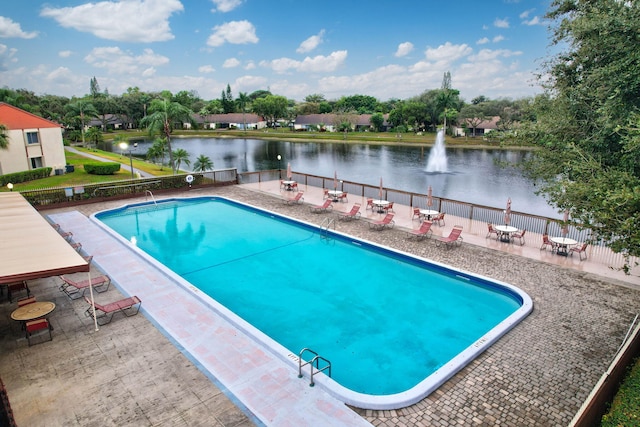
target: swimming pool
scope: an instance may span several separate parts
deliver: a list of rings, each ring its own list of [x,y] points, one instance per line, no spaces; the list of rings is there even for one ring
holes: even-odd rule
[[[238,316],[238,326],[264,341],[267,346],[288,361],[304,347],[310,348],[332,362],[332,379],[316,376],[316,381],[342,400],[355,406],[379,409],[399,408],[422,399],[528,314],[533,307],[530,298],[517,288],[381,247],[334,232],[320,233],[317,227],[224,199],[207,197],[190,199],[171,199],[153,204],[137,204],[93,215],[99,220],[182,277]]]

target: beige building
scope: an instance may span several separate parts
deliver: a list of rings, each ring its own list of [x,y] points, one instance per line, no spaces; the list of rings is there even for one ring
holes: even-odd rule
[[[0,123],[7,128],[6,134],[9,142],[7,149],[0,149],[0,175],[45,167],[51,167],[54,174],[56,170],[63,170],[65,166],[65,155],[62,136],[62,129],[61,125],[45,119],[5,103],[0,103]]]

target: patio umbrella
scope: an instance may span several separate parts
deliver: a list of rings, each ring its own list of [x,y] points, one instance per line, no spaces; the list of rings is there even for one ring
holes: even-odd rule
[[[334,184],[334,190],[338,189],[337,188],[338,182],[337,175],[337,171],[334,171],[334,181],[333,186]]]
[[[511,200],[512,199],[508,198],[506,209],[504,213],[505,213],[504,219],[505,225],[509,225],[510,224],[511,206]]]
[[[290,161],[287,166],[287,179],[290,180],[291,180],[292,175]]]
[[[430,208],[431,208],[433,204],[432,193],[432,187],[431,184],[428,188],[427,199],[427,207]]]
[[[568,228],[568,223],[569,211],[567,210],[564,211],[563,222],[562,233],[563,237],[566,237],[569,231]]]
[[[380,180],[379,193],[379,199],[382,200],[383,200],[383,181],[382,176]]]

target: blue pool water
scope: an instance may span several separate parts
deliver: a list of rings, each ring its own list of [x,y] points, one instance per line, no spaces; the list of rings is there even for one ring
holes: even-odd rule
[[[308,347],[332,362],[332,379],[344,388],[358,394],[377,396],[393,395],[424,386],[435,375],[441,384],[531,311],[530,298],[517,288],[380,247],[331,231],[327,239],[316,227],[224,199],[208,198],[173,199],[152,204],[135,205],[96,214],[96,218],[129,241],[294,354]]]

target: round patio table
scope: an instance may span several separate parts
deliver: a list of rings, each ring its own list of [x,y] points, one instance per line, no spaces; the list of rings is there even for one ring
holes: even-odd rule
[[[501,233],[500,238],[501,242],[511,242],[511,234],[512,234],[518,231],[518,228],[512,226],[504,225],[497,225],[493,227]]]
[[[11,313],[11,317],[13,320],[25,322],[43,317],[51,313],[56,307],[55,303],[51,302],[35,302],[18,308]]]
[[[576,245],[578,242],[573,239],[565,237],[551,237],[548,239],[559,246],[556,252],[556,255],[567,256],[569,252],[569,247]]]

